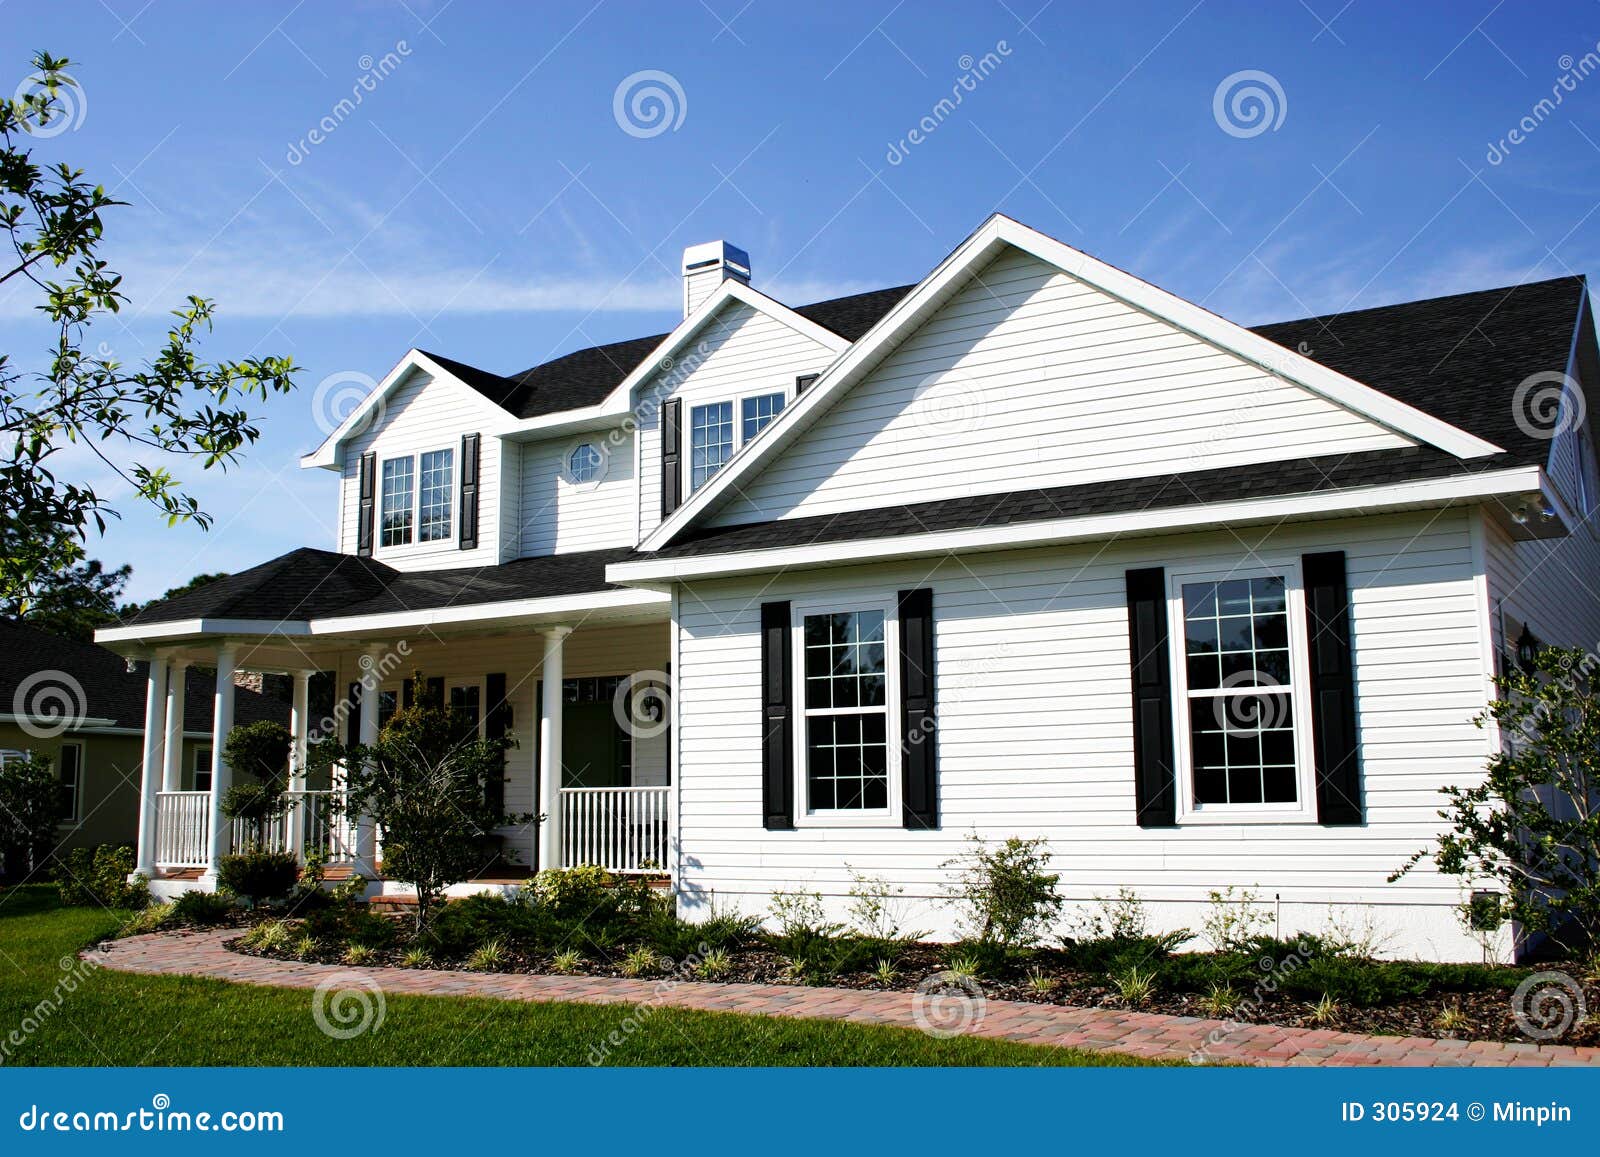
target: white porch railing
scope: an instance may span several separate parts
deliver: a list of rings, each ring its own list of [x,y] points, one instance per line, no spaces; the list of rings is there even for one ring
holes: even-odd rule
[[[303,859],[306,853],[319,852],[330,864],[353,860],[353,837],[349,831],[347,817],[336,813],[335,793],[327,791],[289,791],[284,793],[285,810],[259,830],[251,821],[232,820],[230,836],[232,849],[239,849],[256,840],[264,851],[293,853]]]
[[[595,865],[617,873],[665,872],[668,864],[668,787],[630,787],[562,788],[558,822],[563,866]]]
[[[204,868],[208,864],[210,820],[210,793],[205,791],[158,792],[157,799],[157,842],[156,861],[158,866],[165,869]]]

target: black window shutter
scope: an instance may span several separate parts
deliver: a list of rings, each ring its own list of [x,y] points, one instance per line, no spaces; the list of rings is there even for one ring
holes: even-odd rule
[[[357,555],[369,558],[373,554],[376,507],[375,495],[376,487],[376,452],[365,452],[358,459],[358,502]]]
[[[505,737],[512,728],[511,706],[506,700],[507,681],[505,673],[490,673],[485,676],[485,699],[484,734],[486,739],[496,740]],[[490,778],[486,786],[485,800],[489,806],[499,811],[504,812],[505,778],[502,774]]]
[[[1302,568],[1308,624],[1313,744],[1315,758],[1318,817],[1323,825],[1357,825],[1363,822],[1360,764],[1355,713],[1349,601],[1344,552],[1304,554]]]
[[[403,708],[408,709],[412,707],[414,703],[415,689],[415,682],[414,678],[409,677],[403,680],[402,687],[402,704]]]
[[[931,587],[898,592],[898,604],[903,732],[901,739],[903,755],[903,826],[911,830],[933,830],[939,827],[938,805],[933,594]]]
[[[364,687],[360,681],[349,683],[347,700],[350,705],[350,711],[346,721],[347,725],[346,741],[352,744],[360,742],[360,724]]]
[[[663,519],[671,514],[682,504],[681,438],[681,413],[682,403],[680,399],[672,399],[663,404],[661,412],[661,506]]]
[[[459,535],[459,547],[463,550],[475,549],[478,545],[480,448],[481,435],[474,433],[463,435],[461,443],[461,469]]]
[[[763,819],[766,830],[785,830],[794,828],[794,806],[793,743],[794,727],[790,603],[772,602],[761,605],[763,729],[762,742],[763,770]]]
[[[1132,674],[1133,738],[1137,817],[1140,827],[1162,827],[1175,825],[1176,782],[1174,769],[1173,697],[1170,673],[1165,573],[1160,567],[1127,571],[1125,576],[1130,630],[1130,654]]]
[[[818,374],[807,374],[797,376],[795,382],[796,394],[797,396],[802,393],[816,381],[820,375]]]

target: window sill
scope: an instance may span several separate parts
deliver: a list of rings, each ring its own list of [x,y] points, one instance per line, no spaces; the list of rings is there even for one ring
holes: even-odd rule
[[[797,829],[888,829],[899,830],[903,825],[898,815],[887,812],[874,812],[867,814],[835,813],[816,813],[796,815],[794,822]]]
[[[1279,808],[1272,809],[1214,808],[1187,812],[1178,816],[1176,822],[1178,827],[1195,826],[1286,824],[1317,825],[1316,814],[1300,809],[1287,810]]]

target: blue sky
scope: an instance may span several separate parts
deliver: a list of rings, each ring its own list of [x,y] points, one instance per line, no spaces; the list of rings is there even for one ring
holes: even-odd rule
[[[677,261],[683,246],[722,236],[751,252],[755,285],[792,304],[918,279],[993,210],[1002,211],[1225,315],[1250,324],[1595,269],[1600,201],[1600,72],[1579,77],[1600,51],[1600,4],[1238,2],[1115,4],[1028,0],[953,5],[709,0],[684,4],[397,2],[202,5],[164,0],[58,2],[6,10],[8,85],[23,79],[33,49],[72,57],[85,100],[72,129],[37,145],[40,160],[68,159],[131,203],[109,219],[107,255],[125,275],[134,310],[93,334],[127,361],[148,354],[169,310],[190,292],[216,298],[222,313],[210,354],[289,353],[304,367],[300,391],[263,409],[263,441],[228,475],[188,473],[216,527],[174,529],[132,505],[90,553],[135,568],[132,594],[147,598],[201,570],[240,569],[298,545],[333,546],[334,477],[296,468],[347,382],[380,377],[413,345],[506,373],[580,346],[669,329],[678,312]],[[18,362],[33,365],[48,338],[15,295],[0,298],[0,340]],[[670,128],[627,113],[640,85],[668,94]],[[1516,144],[1507,136],[1526,116],[1534,127]],[[960,106],[935,110],[957,88]]]

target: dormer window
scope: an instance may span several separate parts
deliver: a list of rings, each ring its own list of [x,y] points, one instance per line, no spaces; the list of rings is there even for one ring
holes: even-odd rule
[[[379,546],[384,547],[403,547],[415,542],[430,543],[448,540],[452,534],[454,479],[454,453],[450,448],[383,460],[381,471]]]
[[[692,407],[691,414],[690,492],[696,491],[722,468],[733,455],[734,449],[733,405],[730,400]]]
[[[786,399],[784,392],[777,391],[764,394],[745,397],[741,401],[741,431],[742,441],[747,442],[752,439],[771,423],[784,408]]]

